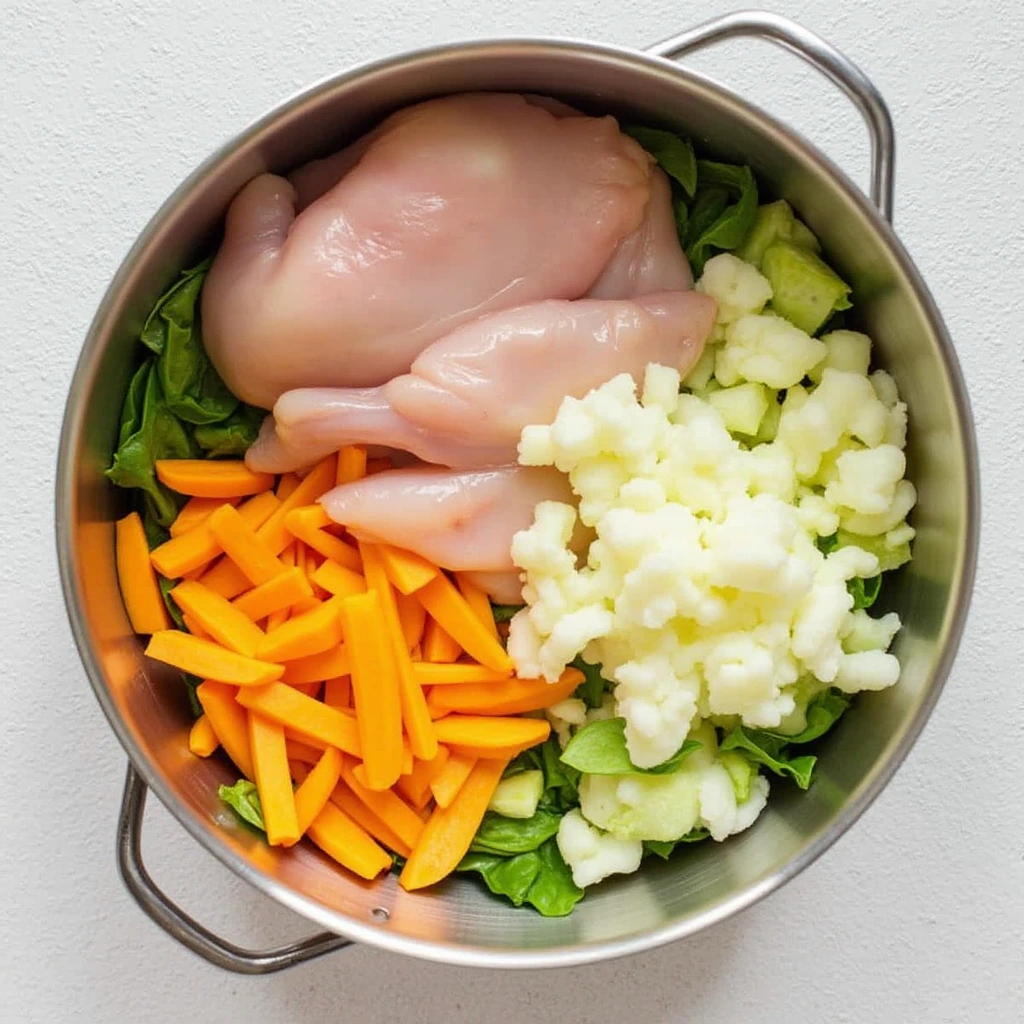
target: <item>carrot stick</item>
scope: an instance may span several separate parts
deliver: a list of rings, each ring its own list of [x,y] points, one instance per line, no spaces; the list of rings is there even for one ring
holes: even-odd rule
[[[203,678],[240,686],[258,686],[278,679],[284,672],[283,666],[270,664],[235,653],[211,641],[174,629],[156,632],[152,635],[145,652],[147,656]]]
[[[285,527],[285,519],[293,509],[307,505],[315,501],[323,494],[334,486],[336,458],[332,453],[319,462],[301,481],[292,493],[282,501],[279,507],[259,530],[260,539],[276,554],[280,554],[293,540],[293,534]]]
[[[556,683],[549,683],[544,679],[511,679],[496,683],[480,683],[457,686],[443,686],[431,691],[429,703],[432,710],[444,710],[479,715],[513,715],[549,707],[569,697],[583,680],[583,673],[569,667]]]
[[[232,498],[255,494],[274,488],[274,478],[271,474],[255,472],[247,468],[243,460],[180,459],[176,460],[155,460],[154,467],[158,479],[167,486],[181,494],[212,498]]]
[[[406,645],[410,652],[418,646],[421,642],[426,621],[426,613],[424,608],[414,596],[408,596],[397,592],[396,598],[398,613],[402,631]]]
[[[456,661],[462,653],[462,649],[456,641],[432,618],[427,617],[425,624],[424,633],[421,644],[423,661],[427,663],[451,663]]]
[[[195,581],[183,581],[172,590],[171,594],[183,613],[199,624],[203,631],[216,641],[231,650],[248,657],[255,657],[258,646],[263,639],[263,632],[244,614],[219,595]]]
[[[186,612],[182,612],[182,618],[186,631],[192,635],[198,637],[205,639],[210,639],[210,635],[202,626],[198,621]]]
[[[137,513],[133,512],[116,523],[115,533],[117,574],[124,605],[133,629],[137,633],[152,633],[169,628],[171,623],[151,560],[149,549],[141,519]]]
[[[238,703],[303,734],[301,738],[319,742],[327,746],[334,746],[357,757],[361,756],[358,727],[354,719],[340,710],[333,708],[300,693],[292,687],[282,683],[273,683],[267,686],[241,689],[238,694]]]
[[[220,558],[215,564],[208,568],[198,577],[198,581],[211,590],[219,594],[226,599],[231,600],[251,588],[251,583],[234,562],[225,556]]]
[[[390,869],[393,859],[366,832],[332,802],[328,802],[308,828],[307,834],[315,844],[336,861],[362,878],[371,879]]]
[[[280,724],[250,710],[248,718],[250,748],[252,753],[255,779],[260,799],[268,844],[273,845],[291,845],[300,838],[283,729]]]
[[[380,552],[376,545],[359,542],[359,548],[367,585],[379,594],[391,652],[397,672],[402,718],[413,755],[424,760],[431,760],[437,753],[437,742],[423,692],[413,673],[413,667],[402,630],[394,591],[385,571]]]
[[[447,762],[435,778],[431,780],[430,785],[431,792],[438,805],[442,807],[449,807],[476,763],[476,758],[463,755],[454,751],[450,751]]]
[[[365,448],[356,445],[346,446],[339,450],[337,459],[336,484],[341,485],[353,482],[362,478],[366,475],[367,455]]]
[[[349,708],[351,704],[351,682],[348,675],[344,675],[326,679],[324,686],[323,702],[331,707],[340,708]]]
[[[204,716],[213,730],[221,746],[242,775],[251,780],[255,777],[248,735],[247,711],[236,701],[237,688],[206,679],[196,689],[197,697],[204,711]]]
[[[262,659],[276,662],[289,661],[318,654],[338,646],[342,639],[342,627],[339,612],[340,599],[334,598],[292,618],[266,634],[257,650]]]
[[[426,825],[419,842],[413,849],[399,878],[400,885],[407,890],[419,889],[436,883],[453,871],[470,846],[508,762],[503,760],[481,760],[475,765],[453,801],[448,807],[436,807]]]
[[[447,748],[439,746],[438,751],[434,758],[428,761],[416,760],[410,774],[401,776],[396,784],[397,789],[418,811],[426,807],[432,797],[430,786],[433,780],[442,772],[448,761],[449,755]]]
[[[341,613],[347,649],[351,660],[352,687],[361,743],[369,784],[372,789],[384,790],[393,785],[401,773],[402,743],[402,722],[398,675],[391,648],[380,596],[375,590],[341,599]]]
[[[302,599],[312,597],[312,590],[305,576],[296,567],[288,568],[285,572],[237,597],[232,603],[235,608],[254,623],[283,608],[287,608]]]
[[[170,536],[175,537],[186,532],[203,521],[224,502],[224,499],[216,498],[192,497],[183,506],[169,528]],[[233,499],[228,502],[234,504]]]
[[[415,848],[424,827],[424,823],[417,813],[391,790],[375,791],[365,788],[355,777],[351,760],[345,758],[341,768],[341,775],[345,783],[358,798],[365,804],[411,848]]]
[[[550,733],[550,724],[544,719],[511,717],[492,717],[452,714],[434,723],[435,729],[439,742],[457,748],[471,748],[475,750],[486,751],[492,749],[502,751],[514,748],[524,750],[544,741]]]
[[[318,682],[340,676],[347,676],[350,671],[350,659],[344,643],[317,654],[285,662],[285,672],[281,680],[291,685],[296,685],[311,682]]]
[[[265,626],[265,633],[273,632],[287,621],[290,615],[290,608],[283,608],[268,615]]]
[[[414,675],[421,686],[473,685],[496,684],[508,681],[511,676],[510,672],[494,670],[485,666],[469,662],[435,663],[426,661],[414,664]]]
[[[280,476],[276,490],[277,497],[283,502],[295,491],[301,482],[301,478],[296,473],[285,473]]]
[[[330,798],[333,803],[359,825],[376,840],[402,857],[409,857],[410,847],[342,782],[335,789]]]
[[[322,755],[325,749],[334,749],[336,748],[318,747],[293,738],[289,735],[290,730],[285,729],[287,755],[290,762],[298,762],[309,765],[317,763]]]
[[[441,574],[416,592],[418,598],[430,614],[470,656],[481,663],[497,670],[512,670],[512,661],[497,639],[484,627],[466,601],[447,577]]]
[[[298,692],[312,698],[319,700],[322,682],[309,682],[300,684],[289,684]]]
[[[294,799],[299,835],[304,834],[326,805],[340,778],[342,759],[341,753],[336,748],[328,747],[313,767],[300,782],[294,794]]]
[[[188,744],[190,752],[196,756],[205,758],[212,755],[219,747],[219,741],[208,717],[204,712],[193,724],[189,732]]]
[[[366,473],[367,476],[393,469],[393,463],[391,459],[386,457],[378,457],[367,460]]]
[[[269,547],[261,541],[254,530],[249,527],[234,508],[225,505],[212,514],[206,524],[226,554],[242,571],[255,587],[286,571],[286,567]]]
[[[415,553],[388,545],[381,545],[381,553],[388,576],[395,587],[403,594],[410,595],[435,579],[441,573],[437,566]]]
[[[313,582],[335,596],[349,596],[366,591],[366,583],[364,577],[359,573],[339,564],[328,557],[313,574]]]
[[[285,526],[294,536],[322,555],[353,571],[358,571],[360,567],[359,556],[355,549],[339,538],[327,533],[324,527],[334,524],[321,505],[314,504],[290,510],[285,520]]]
[[[485,592],[465,573],[454,573],[456,586],[477,617],[494,639],[498,641],[498,632],[489,600]]]

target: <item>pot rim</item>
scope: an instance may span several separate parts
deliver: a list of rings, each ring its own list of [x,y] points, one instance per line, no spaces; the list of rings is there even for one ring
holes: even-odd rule
[[[56,475],[56,540],[61,585],[73,637],[96,698],[136,771],[190,836],[228,868],[265,895],[324,928],[358,942],[431,961],[462,966],[529,968],[575,966],[642,952],[695,934],[749,907],[788,882],[816,860],[861,817],[895,773],[927,722],[954,662],[966,619],[975,573],[979,531],[979,481],[976,436],[964,382],[951,340],[935,303],[909,255],[879,212],[838,166],[799,133],[713,79],[668,59],[623,46],[572,38],[530,36],[461,41],[421,48],[369,61],[325,77],[289,97],[216,148],[168,196],[137,237],[107,287],[88,330],[73,373],[62,424]],[[552,58],[561,52],[608,58],[651,72],[689,80],[776,133],[786,146],[815,167],[865,215],[910,283],[938,343],[937,348],[955,402],[959,447],[965,470],[967,496],[962,555],[946,617],[945,636],[930,683],[913,712],[839,812],[806,840],[801,851],[773,874],[694,915],[624,939],[533,950],[500,950],[403,936],[382,927],[356,920],[309,899],[248,863],[190,815],[143,754],[111,700],[82,611],[83,598],[78,588],[72,529],[77,471],[75,456],[80,444],[88,381],[113,311],[133,267],[200,181],[251,140],[303,106],[356,79],[426,61],[501,53],[510,49],[536,51]]]

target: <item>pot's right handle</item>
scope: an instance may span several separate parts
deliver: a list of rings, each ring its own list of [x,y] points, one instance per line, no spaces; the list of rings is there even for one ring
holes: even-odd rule
[[[796,54],[828,78],[844,92],[858,109],[868,128],[871,148],[871,166],[870,197],[884,218],[891,223],[893,215],[895,142],[892,121],[887,107],[876,87],[854,63],[818,36],[789,19],[763,11],[741,11],[713,19],[647,48],[647,53],[670,59],[680,58],[710,45],[733,38],[750,37],[765,39]]]

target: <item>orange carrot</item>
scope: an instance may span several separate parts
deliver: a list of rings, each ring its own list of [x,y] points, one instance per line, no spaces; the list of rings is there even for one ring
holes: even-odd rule
[[[332,802],[328,802],[308,828],[307,834],[317,846],[339,863],[361,877],[371,879],[391,868],[392,860],[388,853],[375,842],[366,832]]]
[[[280,476],[276,490],[277,497],[283,502],[295,491],[301,482],[301,478],[296,473],[285,473]]]
[[[342,761],[341,776],[353,793],[402,839],[410,848],[414,848],[423,830],[424,823],[417,813],[391,790],[375,791],[368,789],[361,784],[354,774],[351,760],[347,758]]]
[[[558,681],[552,684],[543,679],[526,680],[512,679],[497,683],[482,683],[457,686],[443,686],[431,691],[429,703],[432,710],[445,710],[478,715],[513,715],[549,707],[569,697],[584,679],[582,672],[568,667]]]
[[[285,662],[285,671],[282,681],[291,685],[320,681],[348,675],[350,671],[350,660],[344,643],[320,653]]]
[[[181,509],[169,529],[170,537],[176,537],[186,532],[203,521],[224,502],[224,499],[216,498],[191,497]],[[229,503],[234,504],[234,500],[229,499]]]
[[[239,686],[258,686],[278,679],[284,672],[283,666],[270,664],[235,653],[215,643],[178,630],[166,630],[153,633],[145,652],[148,657],[170,664],[184,671],[201,677]]]
[[[454,576],[458,589],[477,617],[494,639],[498,641],[498,632],[490,602],[485,592],[470,578],[469,574],[456,572]]]
[[[219,741],[209,719],[204,712],[193,724],[189,732],[188,744],[190,752],[196,756],[205,758],[213,754],[219,747]]]
[[[380,596],[375,590],[341,599],[341,611],[347,650],[350,658],[354,701],[368,780],[372,789],[385,790],[395,783],[401,772],[402,744],[402,722],[398,674],[391,648]]]
[[[419,842],[413,849],[399,878],[400,885],[407,890],[419,889],[436,883],[452,872],[469,848],[508,762],[503,760],[479,760],[449,807],[436,807],[426,825]]]
[[[410,652],[418,646],[422,640],[426,619],[426,613],[424,608],[414,596],[409,596],[396,592],[396,600],[399,618],[405,643]]]
[[[470,656],[481,663],[497,670],[512,670],[511,659],[499,642],[483,625],[466,601],[447,577],[442,573],[415,593],[428,612]]]
[[[265,633],[273,632],[287,621],[290,615],[290,608],[283,608],[268,615],[264,629]]]
[[[230,506],[224,505],[209,517],[206,524],[226,554],[242,571],[255,587],[285,572],[286,567],[271,550],[245,522],[238,512]]]
[[[243,460],[180,459],[176,460],[156,460],[154,466],[157,478],[168,487],[181,494],[213,498],[232,498],[255,494],[271,489],[274,485],[274,475],[255,472],[247,468]]]
[[[234,562],[225,556],[220,558],[215,564],[208,568],[198,577],[198,581],[226,599],[231,600],[251,588],[251,583]]]
[[[349,708],[351,704],[351,682],[348,675],[325,679],[323,702],[331,707],[340,708]]]
[[[341,539],[326,532],[325,527],[334,524],[320,504],[314,504],[290,510],[285,520],[285,526],[291,533],[315,551],[349,569],[358,572],[360,565],[358,553],[354,548]]]
[[[421,645],[423,661],[427,663],[438,663],[443,664],[455,662],[462,653],[462,649],[456,641],[432,618],[428,617],[425,622],[424,634]]]
[[[313,574],[313,582],[333,595],[342,597],[365,592],[366,584],[364,577],[359,573],[339,564],[328,557]]]
[[[312,596],[312,590],[305,576],[297,568],[293,567],[279,575],[237,597],[232,603],[237,610],[254,622],[261,620],[274,612],[290,606],[301,600]]]
[[[283,728],[280,724],[257,713],[250,711],[248,718],[250,748],[252,753],[255,781],[258,789],[268,843],[272,845],[292,845],[300,837]]]
[[[117,575],[125,608],[134,632],[146,634],[170,628],[171,623],[151,560],[149,549],[141,519],[135,511],[117,522],[115,530]]]
[[[384,472],[393,468],[393,464],[391,459],[386,457],[378,457],[367,460],[366,475],[374,475],[380,472]]]
[[[436,777],[431,780],[430,785],[431,792],[439,807],[449,807],[475,765],[477,758],[466,756],[451,750],[447,761]]]
[[[416,760],[410,774],[401,776],[396,784],[397,789],[418,811],[426,807],[432,797],[430,784],[443,770],[449,758],[448,748],[439,746],[438,751],[434,758],[428,761]]]
[[[289,684],[298,692],[303,694],[308,697],[314,698],[319,700],[322,682],[309,682],[300,684]]]
[[[388,576],[394,586],[403,594],[410,595],[435,579],[440,573],[438,567],[421,556],[412,552],[387,545],[381,545],[381,553]]]
[[[288,621],[266,634],[259,646],[258,653],[262,659],[278,662],[289,661],[318,654],[338,646],[342,638],[342,627],[339,612],[340,599],[333,598],[301,614],[291,617]]]
[[[263,687],[244,688],[238,692],[238,703],[297,731],[303,740],[318,741],[326,746],[334,746],[357,757],[362,756],[358,728],[355,720],[341,711],[300,693],[292,687],[282,683],[273,683]]]
[[[319,746],[313,746],[303,741],[292,738],[289,734],[290,730],[285,730],[287,752],[289,761],[310,765],[319,761],[325,749],[336,749]]]
[[[438,741],[461,751],[471,750],[478,756],[487,756],[487,751],[525,750],[544,741],[550,733],[550,724],[544,719],[511,717],[492,717],[452,714],[434,723]]]
[[[258,646],[263,639],[263,632],[245,615],[224,598],[195,581],[182,581],[171,592],[175,601],[185,614],[196,621],[206,634],[227,648],[248,657],[255,657]]]
[[[331,801],[376,840],[404,858],[410,854],[410,847],[342,782],[335,789],[330,798]]]
[[[389,644],[397,672],[402,718],[412,752],[416,757],[430,761],[437,753],[437,743],[423,691],[413,674],[413,667],[403,635],[394,591],[385,571],[380,551],[376,545],[359,542],[367,586],[379,593]]]
[[[353,445],[346,446],[339,450],[337,458],[336,484],[341,485],[359,480],[366,475],[367,461],[366,449],[360,446]]]
[[[426,661],[414,664],[414,675],[421,686],[473,685],[498,684],[509,680],[512,674],[507,671],[497,671],[488,667],[470,662],[436,663]]]
[[[196,619],[191,616],[186,612],[182,612],[182,618],[185,628],[191,635],[206,639],[210,639],[210,635]]]
[[[310,771],[304,776],[294,794],[294,800],[299,834],[303,835],[327,803],[340,778],[342,759],[341,753],[336,748],[328,747]]]
[[[332,453],[319,462],[301,481],[295,489],[284,499],[271,517],[259,528],[259,537],[275,554],[279,554],[293,541],[293,534],[285,527],[285,519],[293,509],[308,505],[334,486],[336,458]]]
[[[236,700],[237,688],[206,679],[196,689],[197,697],[204,711],[204,716],[213,730],[221,746],[243,776],[251,780],[255,778],[248,736],[248,727],[246,711]]]

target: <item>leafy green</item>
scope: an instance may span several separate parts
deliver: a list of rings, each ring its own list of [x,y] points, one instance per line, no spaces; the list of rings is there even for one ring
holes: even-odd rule
[[[266,413],[262,410],[246,404],[239,404],[235,411],[226,419],[219,422],[197,426],[194,432],[195,441],[208,457],[241,457],[255,440]]]
[[[476,872],[481,875],[491,892],[506,897],[517,907],[529,904],[545,917],[558,917],[568,915],[585,893],[573,883],[571,873],[562,858],[554,838],[550,838],[536,849],[511,857],[503,857],[488,853],[470,852],[462,860],[456,870],[464,872]]]
[[[663,763],[648,769],[637,768],[630,760],[624,733],[626,721],[621,718],[610,718],[589,723],[579,730],[572,738],[561,755],[561,761],[586,774],[601,775],[650,774],[654,775],[669,774],[677,771],[686,757],[702,745],[697,741],[686,740],[676,753]]]
[[[218,795],[221,800],[233,809],[238,816],[248,823],[261,831],[265,831],[261,805],[256,785],[251,781],[244,779],[240,779],[232,786],[221,785],[218,790]]]
[[[200,677],[188,673],[182,672],[181,674],[186,690],[193,719],[198,719],[204,712],[196,691],[198,687],[203,681]]]
[[[601,666],[597,664],[591,664],[584,661],[580,655],[571,662],[572,666],[583,672],[585,678],[575,691],[575,696],[583,700],[587,707],[593,709],[601,706],[606,688],[606,681],[601,673]]]
[[[817,548],[822,554],[827,555],[838,549],[840,545],[837,533],[833,533],[827,536],[817,538],[816,543]]]
[[[679,839],[673,841],[643,840],[643,846],[646,852],[653,854],[665,860],[669,859],[674,850],[681,844],[689,844],[702,841],[711,835],[706,828],[696,828]]]
[[[169,579],[157,574],[158,584],[165,605],[169,613],[177,628],[182,630],[186,629],[182,613],[178,606],[171,595],[171,590],[176,586],[178,581]]]
[[[816,757],[812,755],[801,755],[791,758],[785,750],[790,739],[758,730],[749,729],[737,725],[723,740],[720,746],[721,751],[740,750],[752,761],[765,767],[776,775],[790,777],[799,788],[806,790],[810,785]]]
[[[639,126],[630,126],[625,129],[625,133],[631,137],[653,155],[663,170],[680,185],[687,196],[693,197],[697,186],[697,164],[691,142],[665,130]]]
[[[526,606],[524,605],[491,604],[491,608],[494,619],[497,624],[509,622],[519,610]]]
[[[866,609],[871,607],[878,598],[881,588],[882,578],[880,574],[866,579],[856,577],[847,581],[847,587],[854,600],[853,609]]]
[[[770,736],[784,743],[793,744],[804,744],[814,741],[829,731],[850,706],[851,701],[848,696],[835,689],[828,689],[814,696],[808,703],[805,714],[806,724],[800,732],[794,735],[787,735],[770,730],[756,730],[757,735]]]
[[[706,160],[697,160],[697,188],[684,239],[686,254],[692,265],[694,274],[699,275],[712,249],[728,250],[735,249],[743,243],[751,229],[757,216],[758,198],[757,184],[749,167]]]
[[[505,856],[516,855],[534,850],[557,833],[562,814],[551,810],[539,809],[530,819],[511,819],[490,811],[486,813],[470,847],[470,851]]]

